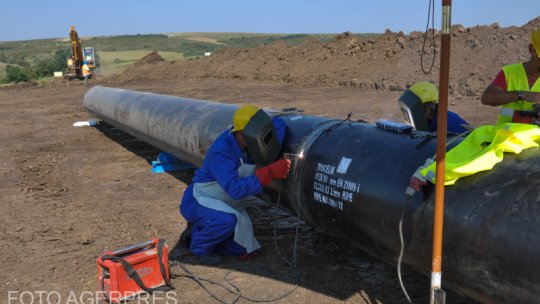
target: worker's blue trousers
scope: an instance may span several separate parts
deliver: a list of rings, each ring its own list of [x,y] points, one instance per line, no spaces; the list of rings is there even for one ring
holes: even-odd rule
[[[184,193],[180,207],[180,212],[185,219],[193,225],[190,249],[193,254],[200,256],[205,256],[215,252],[230,256],[239,256],[246,252],[245,248],[234,241],[234,233],[237,220],[235,215],[205,207],[198,203],[193,194],[193,185],[190,185]]]

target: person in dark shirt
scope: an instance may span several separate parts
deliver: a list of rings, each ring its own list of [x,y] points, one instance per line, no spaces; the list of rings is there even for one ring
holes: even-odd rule
[[[417,82],[408,89],[418,97],[422,104],[430,131],[433,132],[437,131],[437,122],[438,100],[438,91],[434,84],[427,82]],[[468,122],[455,112],[448,111],[447,120],[447,132],[462,133],[467,131]]]

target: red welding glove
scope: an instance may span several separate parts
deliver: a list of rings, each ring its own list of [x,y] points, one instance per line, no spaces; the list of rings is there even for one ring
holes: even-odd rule
[[[284,179],[288,176],[290,169],[291,161],[287,159],[281,159],[265,167],[258,169],[255,173],[258,179],[263,187],[267,186],[274,179]]]

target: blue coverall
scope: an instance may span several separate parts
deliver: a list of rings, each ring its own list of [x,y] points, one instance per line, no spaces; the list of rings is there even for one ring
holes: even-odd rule
[[[468,126],[468,122],[466,121],[460,116],[456,113],[451,111],[448,111],[447,120],[447,132],[451,132],[459,134],[464,132],[468,130],[461,126],[463,124]],[[437,126],[438,116],[434,115],[433,119],[430,124],[429,127],[431,132],[433,132],[437,130]]]
[[[193,184],[215,181],[223,188],[228,195],[237,200],[261,193],[263,189],[255,174],[244,177],[239,177],[238,170],[242,163],[252,163],[251,159],[242,151],[231,129],[225,131],[214,141],[204,159],[202,167],[196,170],[192,183],[185,191],[180,206],[180,212],[187,221],[193,224],[190,249],[195,255],[205,256],[215,252],[231,256],[238,256],[246,252],[246,249],[234,241],[234,233],[237,220],[235,215],[205,207],[198,203],[193,194]],[[284,138],[286,125],[282,118],[272,118],[280,143],[282,143]]]

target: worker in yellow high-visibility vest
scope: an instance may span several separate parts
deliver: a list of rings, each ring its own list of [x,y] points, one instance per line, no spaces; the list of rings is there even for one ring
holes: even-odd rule
[[[90,69],[86,61],[84,61],[82,66],[81,69],[84,80],[84,84],[85,86],[87,85],[87,81],[91,74]]]
[[[486,89],[483,93],[481,99],[482,104],[493,106],[502,106],[497,121],[497,125],[512,122],[514,111],[525,111],[532,110],[535,104],[540,106],[540,82],[539,78],[540,72],[540,28],[531,33],[531,42],[528,47],[530,55],[529,61],[521,63],[517,63],[504,66],[499,72],[495,79]]]

